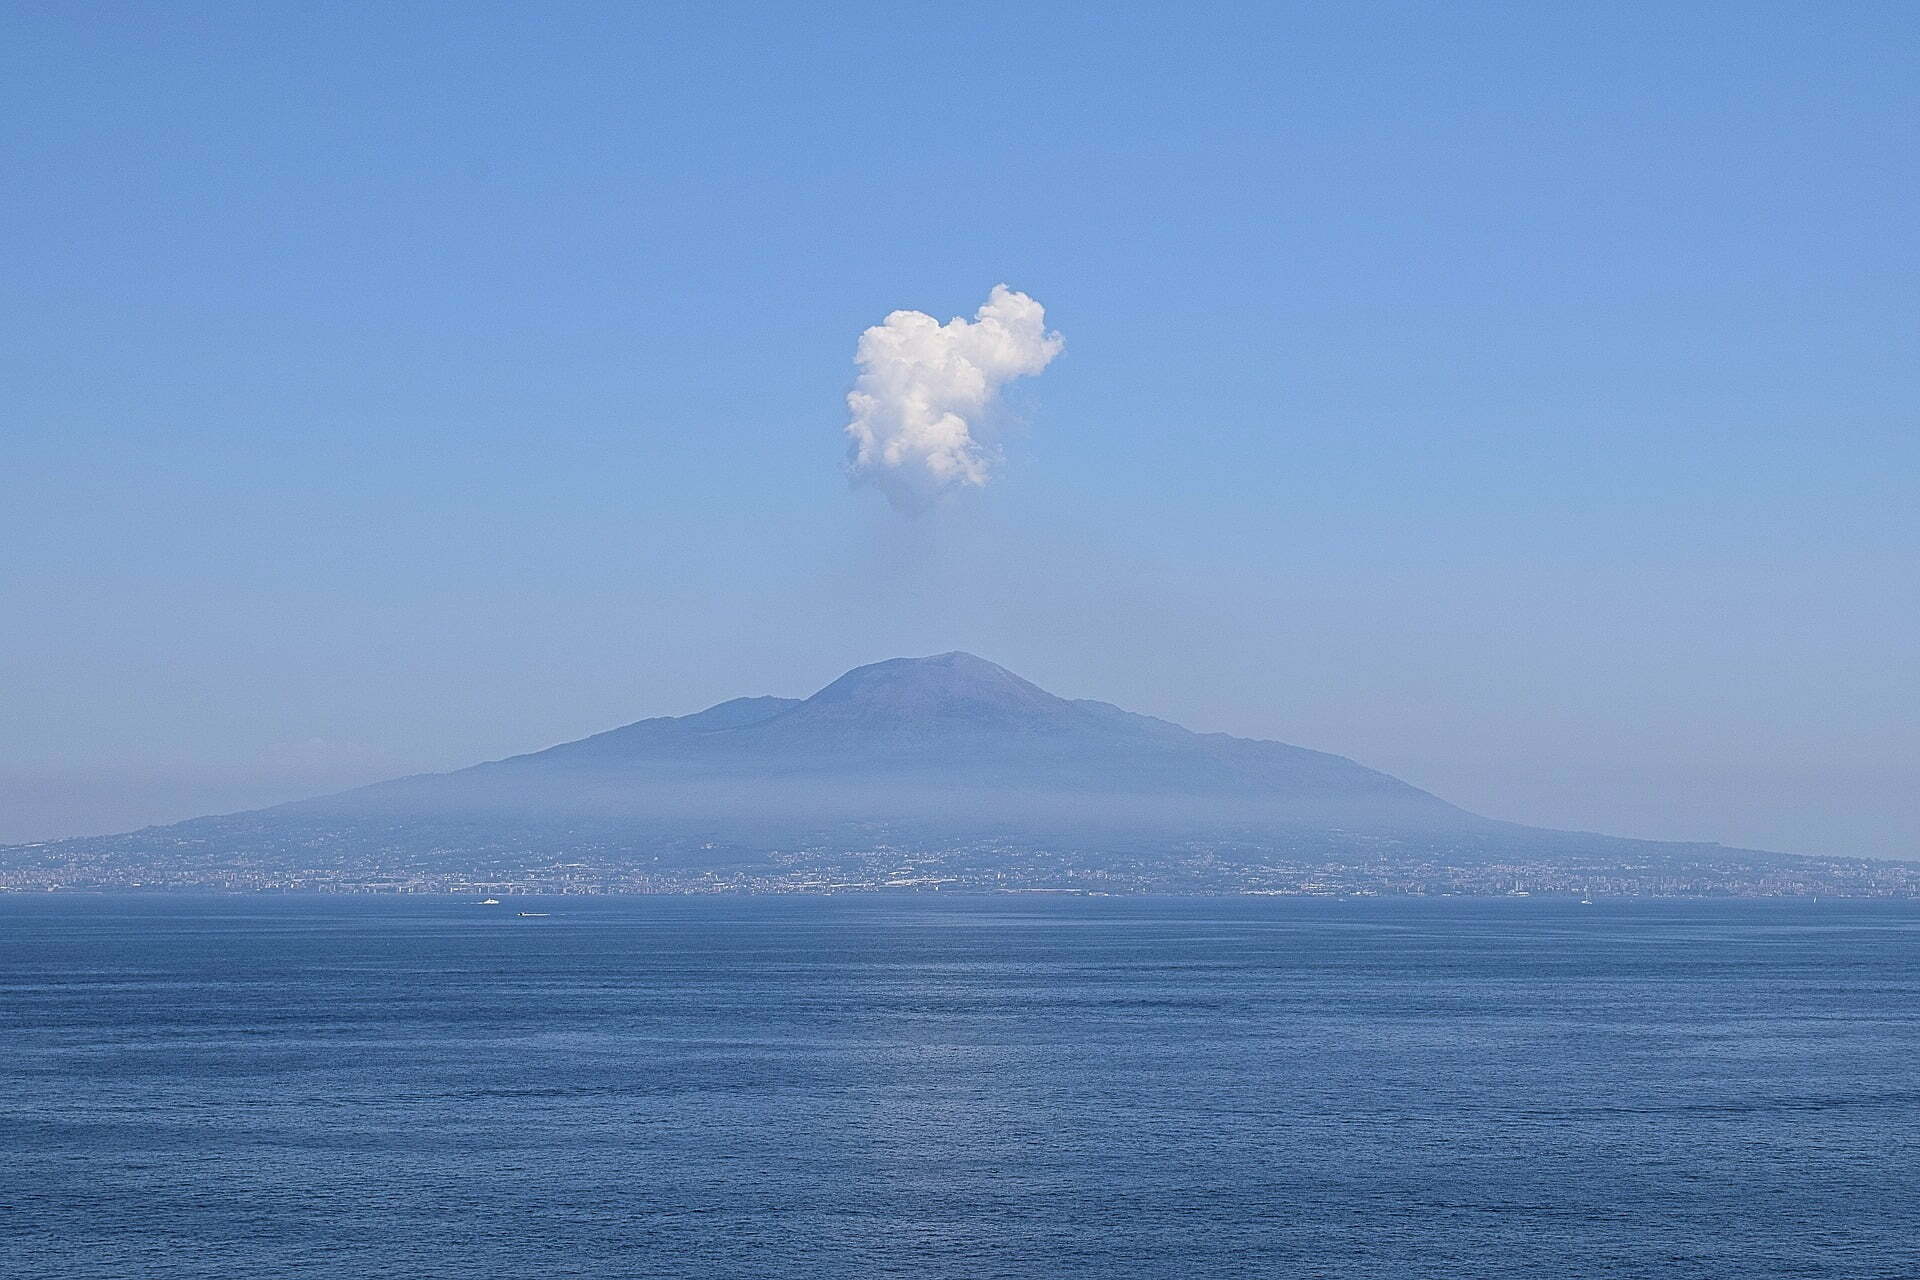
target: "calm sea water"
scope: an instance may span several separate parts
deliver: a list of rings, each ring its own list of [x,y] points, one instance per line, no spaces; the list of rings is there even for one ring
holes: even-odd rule
[[[1920,1264],[1920,908],[1869,904],[1625,904],[949,898],[517,900],[493,909],[445,899],[0,896],[0,1272],[25,1277],[968,1277],[1915,1277]]]

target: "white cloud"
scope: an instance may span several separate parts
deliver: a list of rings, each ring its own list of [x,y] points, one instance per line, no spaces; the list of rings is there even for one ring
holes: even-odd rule
[[[1011,379],[1039,374],[1064,347],[1060,334],[1046,332],[1044,308],[1028,295],[997,285],[971,321],[959,316],[943,325],[921,311],[897,310],[861,335],[855,357],[861,372],[847,399],[852,418],[845,430],[851,441],[849,470],[855,480],[879,486],[898,509],[916,511],[950,488],[985,484],[999,455],[980,433],[1000,388]]]

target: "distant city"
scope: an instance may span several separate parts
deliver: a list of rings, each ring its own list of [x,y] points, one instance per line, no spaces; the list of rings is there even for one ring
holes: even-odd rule
[[[138,864],[47,846],[19,846],[0,873],[0,892],[213,890],[247,892],[570,894],[932,892],[1338,896],[1532,896],[1566,898],[1692,897],[1920,899],[1920,864],[1745,854],[1701,845],[1636,863],[1516,860],[1486,863],[1406,856],[1302,858],[1239,847],[1191,847],[1169,853],[1088,854],[1002,845],[925,849],[882,845],[864,849],[801,848],[732,859],[726,850],[706,850],[714,864],[697,872],[618,851],[585,849],[562,859],[500,855],[456,869],[368,861],[304,866],[277,851],[269,856],[232,855],[213,864],[201,855],[156,851]]]

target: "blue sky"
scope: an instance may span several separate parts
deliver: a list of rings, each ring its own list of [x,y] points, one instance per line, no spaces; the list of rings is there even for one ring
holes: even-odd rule
[[[1920,856],[1916,320],[1920,40],[1906,4],[895,6],[11,6],[0,20],[1,189],[0,430],[0,840],[113,829],[519,751],[740,693],[799,694],[876,657],[970,648],[1059,692],[1352,755],[1485,813],[1554,825],[1832,852]],[[896,308],[969,315],[1002,280],[1040,300],[1067,347],[1043,375],[1015,384],[999,474],[914,519],[846,481],[843,429],[857,336]]]

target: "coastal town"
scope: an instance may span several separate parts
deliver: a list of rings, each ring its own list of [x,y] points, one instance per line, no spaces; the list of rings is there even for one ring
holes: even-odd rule
[[[155,853],[139,861],[66,852],[61,843],[0,849],[0,892],[218,891],[389,894],[748,894],[988,892],[1120,895],[1159,894],[1343,897],[1669,898],[1920,899],[1920,863],[1795,857],[1691,845],[1686,856],[1667,853],[1640,863],[1560,860],[1451,861],[1434,857],[1286,856],[1282,851],[1200,846],[1181,850],[1100,854],[989,844],[929,850],[890,845],[854,850],[820,847],[752,854],[715,850],[706,869],[692,870],[624,850],[585,851],[559,859],[500,852],[456,866],[403,857],[391,865],[360,859],[306,866],[283,850],[209,858]]]

